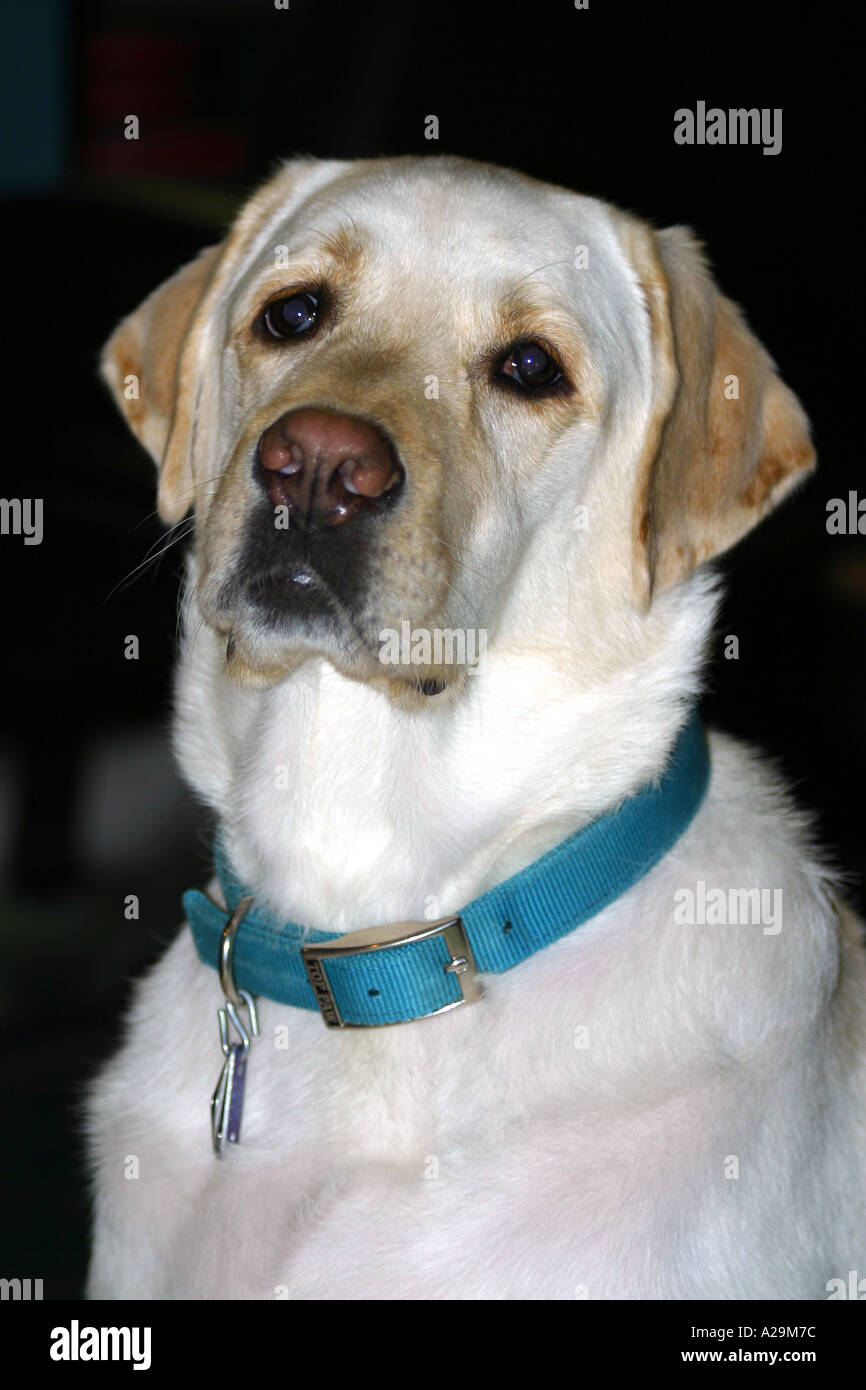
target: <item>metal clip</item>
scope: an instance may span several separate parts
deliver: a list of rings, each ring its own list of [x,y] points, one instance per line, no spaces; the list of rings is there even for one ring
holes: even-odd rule
[[[211,1126],[214,1151],[217,1157],[223,1157],[226,1142],[239,1142],[248,1055],[252,1040],[260,1034],[254,999],[248,991],[236,988],[233,970],[233,951],[237,931],[253,900],[249,897],[241,900],[229,917],[221,937],[219,953],[219,976],[225,999],[224,1006],[218,1010],[220,1046],[225,1059],[211,1101]],[[229,1032],[230,1023],[241,1041],[231,1042]],[[249,1026],[244,1025],[239,1010],[248,1010]]]

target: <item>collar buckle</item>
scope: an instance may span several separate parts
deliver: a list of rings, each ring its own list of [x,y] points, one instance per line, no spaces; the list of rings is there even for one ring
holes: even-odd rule
[[[328,979],[325,965],[328,960],[407,945],[441,935],[449,955],[449,961],[442,968],[456,979],[461,997],[405,1022],[411,1022],[445,1013],[482,998],[483,988],[477,976],[477,966],[463,921],[459,915],[430,922],[406,921],[368,928],[345,934],[336,941],[306,945],[301,948],[301,955],[325,1024],[331,1028],[361,1028],[393,1025],[357,1023],[346,1022],[341,1016]]]

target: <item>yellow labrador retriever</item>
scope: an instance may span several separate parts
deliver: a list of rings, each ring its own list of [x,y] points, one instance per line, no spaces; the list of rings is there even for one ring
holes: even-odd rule
[[[866,973],[858,923],[834,893],[802,821],[759,756],[725,737],[705,739],[692,710],[719,593],[708,562],[743,535],[813,468],[806,416],[734,305],[719,294],[690,232],[658,231],[602,203],[506,171],[447,157],[360,162],[292,160],[244,207],[226,240],[182,269],[115,330],[103,371],[130,426],[157,462],[162,518],[196,517],[176,703],[176,751],[187,779],[216,815],[218,877],[186,898],[188,925],[135,995],[126,1043],[94,1083],[88,1106],[97,1211],[89,1291],[95,1298],[823,1298],[866,1263]]]

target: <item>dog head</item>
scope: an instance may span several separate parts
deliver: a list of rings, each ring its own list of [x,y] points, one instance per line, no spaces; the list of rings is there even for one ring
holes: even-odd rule
[[[399,651],[383,664],[382,633],[484,631],[508,637],[552,622],[565,593],[591,588],[638,615],[745,534],[814,465],[807,420],[734,305],[718,294],[693,237],[681,227],[659,232],[605,205],[509,172],[452,158],[357,162],[291,161],[244,207],[225,241],[180,270],[118,327],[104,350],[103,373],[131,427],[159,465],[159,513],[173,523],[195,508],[195,598],[205,621],[225,639],[228,673],[252,685],[277,682],[310,653],[321,653],[352,677],[437,691],[463,674],[453,654]]]

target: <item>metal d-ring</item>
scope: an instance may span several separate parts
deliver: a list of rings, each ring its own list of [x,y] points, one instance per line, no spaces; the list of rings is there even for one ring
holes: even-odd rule
[[[250,895],[241,898],[229,916],[220,938],[218,957],[218,970],[221,988],[226,999],[236,1009],[244,1007],[247,1001],[238,990],[235,982],[233,961],[235,940],[238,929],[255,899]]]

